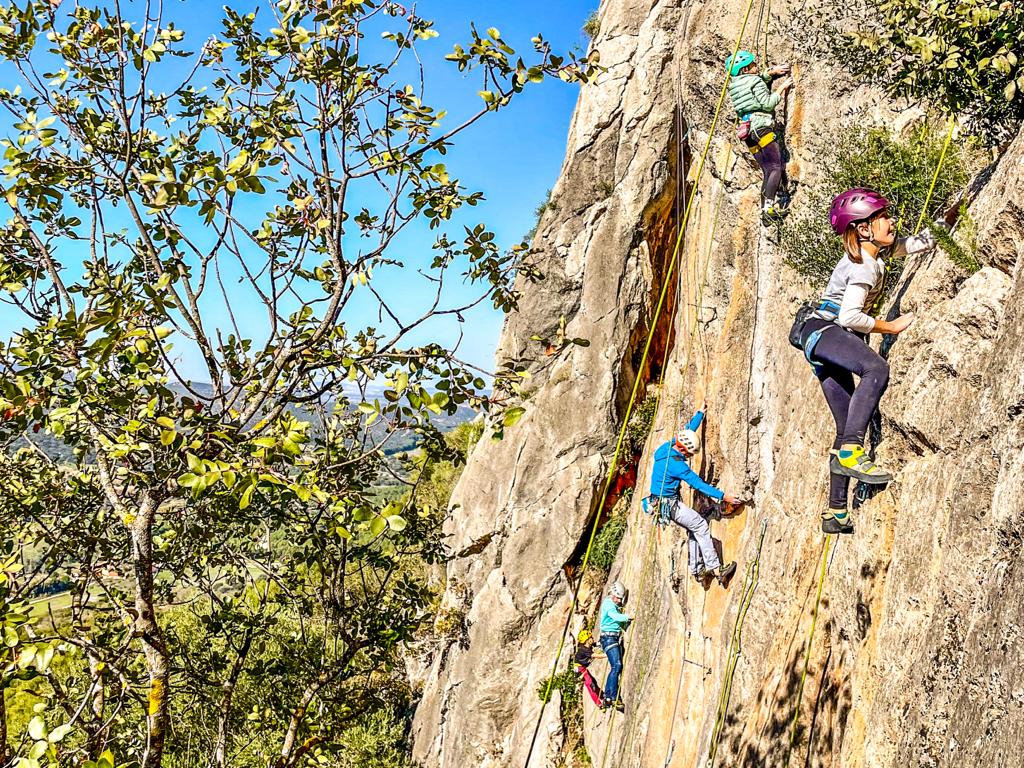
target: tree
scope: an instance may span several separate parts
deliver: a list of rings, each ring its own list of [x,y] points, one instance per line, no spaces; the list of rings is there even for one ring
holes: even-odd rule
[[[994,143],[1014,134],[1024,114],[1024,52],[1020,46],[1024,35],[1024,6],[1005,0],[857,0],[829,10],[826,20],[841,59],[859,76],[868,78],[898,95],[930,101]]]
[[[225,8],[222,31],[194,53],[185,48],[185,31],[164,20],[162,3],[149,2],[131,19],[117,1],[61,11],[59,2],[0,3],[0,54],[20,81],[0,91],[0,104],[11,119],[10,138],[4,139],[5,200],[12,214],[0,232],[0,286],[26,326],[0,349],[2,434],[24,448],[2,458],[4,472],[20,481],[2,491],[3,524],[38,541],[40,552],[22,587],[33,587],[58,572],[75,581],[69,615],[51,629],[82,654],[59,685],[58,697],[82,733],[81,754],[99,761],[107,748],[144,766],[159,766],[175,739],[175,696],[202,696],[216,722],[206,761],[223,767],[240,742],[235,694],[245,677],[265,673],[254,651],[272,635],[291,664],[275,678],[281,685],[254,717],[277,736],[266,762],[286,768],[328,749],[334,728],[374,693],[368,681],[395,662],[396,649],[420,627],[429,600],[405,564],[411,559],[433,561],[444,554],[435,516],[419,514],[414,500],[378,504],[368,489],[386,469],[382,450],[398,431],[413,431],[428,456],[450,452],[430,417],[467,404],[486,412],[500,433],[504,404],[519,374],[512,364],[498,371],[489,394],[482,372],[459,360],[457,346],[429,340],[438,319],[464,321],[464,313],[483,300],[508,311],[537,272],[527,263],[525,243],[502,253],[485,224],[467,225],[456,238],[448,225],[482,198],[450,175],[441,158],[458,135],[548,77],[585,82],[597,72],[595,60],[562,60],[537,36],[531,64],[518,57],[496,29],[476,30],[446,58],[482,80],[481,107],[450,128],[444,112],[427,103],[416,46],[436,35],[430,22],[390,0],[284,0],[245,15]],[[167,623],[169,604],[189,602],[218,658],[210,665],[179,657]],[[397,238],[415,222],[427,222],[437,238],[410,261],[396,253]],[[389,290],[389,281],[417,267],[423,276],[422,306]],[[74,466],[58,466],[36,444],[39,436],[58,439],[74,456]],[[454,273],[480,289],[474,298],[452,304],[444,289]],[[181,367],[198,359],[205,382],[195,382]]]

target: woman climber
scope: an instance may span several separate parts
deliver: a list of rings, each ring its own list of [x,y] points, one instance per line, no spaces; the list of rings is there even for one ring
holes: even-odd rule
[[[842,239],[845,253],[835,267],[817,307],[807,307],[805,318],[798,317],[793,333],[815,371],[836,426],[836,435],[830,455],[830,479],[829,508],[822,515],[822,529],[825,534],[852,533],[853,527],[847,507],[850,478],[869,484],[887,484],[893,476],[872,462],[864,450],[865,433],[889,380],[889,364],[868,345],[869,333],[900,334],[915,321],[912,313],[902,315],[891,321],[879,320],[869,314],[882,294],[886,258],[925,252],[935,247],[935,238],[927,231],[897,241],[895,222],[887,199],[875,190],[856,187],[838,195],[831,205],[830,224]],[[953,224],[956,208],[947,213],[945,225]],[[860,377],[855,387],[852,375]]]
[[[616,580],[610,588],[607,596],[601,603],[598,622],[598,627],[600,634],[600,643],[609,663],[609,670],[601,705],[602,710],[612,707],[621,712],[625,710],[619,695],[618,688],[619,680],[622,670],[623,651],[622,634],[634,619],[620,610],[627,599],[626,588]]]
[[[786,93],[795,84],[788,65],[776,66],[763,75],[759,73],[754,54],[740,49],[725,61],[726,70],[731,76],[728,87],[730,99],[740,121],[736,135],[746,143],[763,172],[762,195],[762,217],[766,223],[781,218],[784,207],[777,201],[785,170],[782,151],[778,137],[782,135],[782,127],[776,125],[774,111]],[[773,92],[770,86],[774,77],[786,75],[778,90]]]
[[[644,500],[645,511],[655,512],[647,507],[649,500],[653,500],[658,508],[658,514],[686,529],[688,533],[689,561],[690,570],[696,581],[706,588],[710,578],[716,578],[723,587],[727,586],[736,569],[735,562],[721,565],[708,522],[703,516],[683,502],[679,494],[683,482],[712,499],[724,501],[728,505],[737,505],[742,503],[739,499],[706,482],[688,465],[688,458],[698,452],[700,441],[697,433],[704,416],[703,407],[691,419],[675,438],[662,444],[655,452],[649,498]]]

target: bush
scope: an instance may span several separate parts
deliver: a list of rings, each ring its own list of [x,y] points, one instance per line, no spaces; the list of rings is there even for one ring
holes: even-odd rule
[[[338,768],[406,768],[411,764],[408,756],[408,746],[406,742],[406,723],[394,713],[386,709],[378,709],[360,718],[356,724],[346,729],[338,739],[339,753],[331,763]]]
[[[586,19],[582,27],[582,32],[591,40],[595,38],[600,32],[600,23],[598,11],[594,10]]]
[[[991,141],[1001,141],[1017,130],[1024,113],[1024,70],[1020,40],[1024,39],[1024,3],[1001,0],[961,0],[941,2],[934,0],[862,0],[842,3],[839,15],[827,19],[840,60],[855,74],[885,87],[892,94],[935,102]]]
[[[626,432],[628,446],[634,454],[640,454],[653,427],[660,399],[658,392],[652,392],[648,394],[632,413]]]
[[[881,128],[864,129],[842,142],[830,144],[822,155],[821,166],[828,170],[808,194],[806,204],[794,211],[782,226],[780,243],[785,253],[787,263],[811,281],[816,289],[824,286],[833,268],[843,254],[842,244],[829,225],[828,212],[832,199],[844,189],[863,186],[879,189],[892,202],[902,235],[910,234],[920,215],[938,163],[945,137],[944,131],[926,125],[905,140],[896,138]],[[953,142],[949,148],[926,214],[926,222],[936,217],[947,207],[949,198],[964,187],[980,159],[976,146],[971,142]],[[893,285],[902,270],[902,262],[888,261],[887,286]]]
[[[548,701],[548,685],[550,680],[550,690],[552,694],[556,690],[561,691],[561,698],[560,717],[566,732],[571,735],[576,734],[582,727],[583,721],[582,698],[582,682],[579,676],[572,667],[573,662],[570,658],[569,668],[564,671],[549,678],[543,680],[538,684],[537,694],[542,702]]]
[[[615,509],[609,519],[598,531],[595,537],[589,560],[590,564],[606,572],[609,571],[614,562],[617,552],[628,526],[626,515],[622,512],[618,512],[619,504]]]

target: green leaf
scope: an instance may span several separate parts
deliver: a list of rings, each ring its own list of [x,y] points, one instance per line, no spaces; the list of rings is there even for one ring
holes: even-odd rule
[[[46,732],[45,721],[42,717],[37,715],[30,720],[28,727],[28,733],[31,738],[35,740],[42,740],[46,738]]]
[[[249,507],[255,487],[255,484],[250,484],[242,493],[239,502],[239,509],[243,510]]]
[[[64,739],[72,730],[72,726],[66,723],[59,726],[49,733],[47,738],[50,743],[57,743]]]
[[[371,535],[376,536],[380,535],[384,531],[387,526],[387,522],[385,518],[380,516],[376,516],[371,521],[369,526]]]
[[[397,515],[391,515],[386,518],[388,526],[393,530],[397,532],[403,531],[407,526],[407,522],[404,517]]]
[[[511,427],[518,423],[526,411],[524,407],[513,407],[506,411],[503,418],[503,425],[507,427]]]

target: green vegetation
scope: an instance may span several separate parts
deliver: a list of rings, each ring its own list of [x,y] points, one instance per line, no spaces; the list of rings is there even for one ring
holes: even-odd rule
[[[607,573],[611,568],[622,540],[628,527],[627,514],[633,495],[633,489],[627,489],[614,505],[607,520],[596,533],[591,551],[589,563],[593,566]]]
[[[652,391],[647,394],[638,406],[634,409],[627,427],[626,436],[629,448],[633,454],[639,455],[643,450],[654,424],[660,400],[660,393]]]
[[[546,701],[549,682],[552,695],[556,689],[561,692],[561,716],[563,724],[571,730],[582,728],[582,684],[581,679],[574,669],[572,660],[570,658],[569,666],[565,671],[543,680],[538,685],[537,694],[541,701]]]
[[[598,11],[594,9],[584,22],[582,26],[582,31],[586,37],[592,40],[600,33],[600,21]]]
[[[558,204],[551,199],[552,190],[548,189],[544,199],[534,210],[534,222],[531,228],[522,238],[523,242],[528,243],[532,243],[544,214],[547,210],[558,211]]]
[[[829,225],[828,212],[832,199],[843,190],[853,187],[866,186],[881,190],[892,203],[898,216],[901,234],[910,234],[920,215],[937,166],[945,136],[942,130],[923,125],[906,138],[894,137],[881,127],[856,131],[845,141],[826,145],[820,166],[827,172],[806,195],[806,204],[793,211],[781,228],[781,242],[788,263],[819,288],[825,284],[834,266],[843,255],[842,244]],[[949,199],[962,190],[979,163],[979,153],[974,144],[969,141],[951,144],[940,174],[925,219],[930,221],[940,215],[949,204]],[[902,263],[894,260],[888,263],[887,286],[893,285],[902,271]]]
[[[1003,0],[862,0],[842,4],[838,16],[828,20],[836,51],[847,66],[860,77],[879,84],[895,94],[932,102],[990,141],[1001,141],[1017,130],[1024,112],[1024,3]]]
[[[425,575],[445,558],[441,527],[452,483],[477,428],[466,428],[452,445],[437,422],[468,407],[510,427],[522,412],[507,412],[529,360],[502,365],[489,384],[441,341],[478,301],[511,311],[536,274],[522,244],[502,252],[486,224],[452,221],[470,212],[482,195],[463,186],[442,161],[465,127],[501,110],[544,79],[587,81],[596,71],[590,61],[556,56],[539,36],[532,52],[515,52],[495,29],[472,28],[446,59],[491,87],[462,127],[447,125],[442,106],[427,103],[416,65],[437,35],[431,22],[392,2],[265,1],[245,15],[225,7],[215,38],[175,27],[155,5],[0,0],[0,59],[10,74],[0,92],[4,114],[0,290],[18,334],[0,344],[0,541],[0,707],[16,705],[18,732],[0,732],[0,763],[36,768],[42,765],[101,763],[107,749],[135,767],[296,768],[314,765],[400,766],[408,704],[401,650],[431,623],[436,601]],[[26,598],[54,580],[69,580],[63,643],[51,642]],[[413,488],[400,495],[381,489],[390,436],[399,435],[416,448]],[[391,246],[416,219],[438,235],[420,254]],[[397,280],[426,294],[421,306],[387,302],[377,288]],[[208,384],[196,384],[177,366],[197,360]],[[23,570],[13,568],[31,542],[34,560]],[[452,305],[450,282],[466,286]],[[22,729],[24,704],[30,696],[32,716]],[[36,451],[37,440],[61,450]]]

